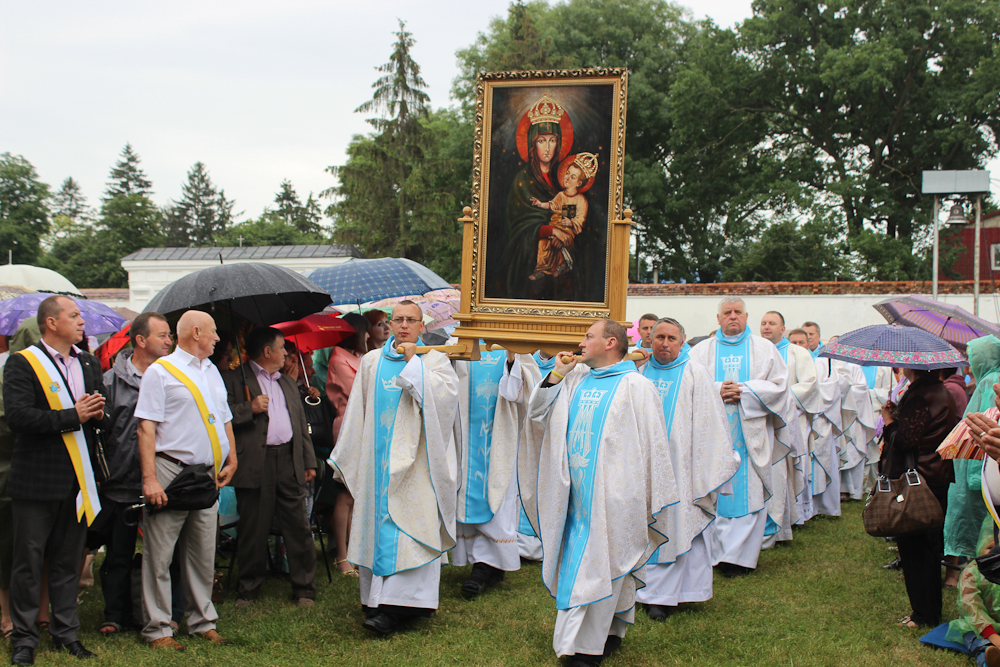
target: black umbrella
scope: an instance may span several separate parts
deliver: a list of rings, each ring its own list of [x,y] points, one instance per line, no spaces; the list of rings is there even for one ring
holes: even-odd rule
[[[145,506],[146,514],[154,514],[163,510],[193,511],[209,508],[218,500],[219,490],[209,464],[197,464],[184,467],[164,490],[168,501],[161,507],[156,507],[151,504]]]
[[[284,267],[257,262],[247,262],[209,267],[180,278],[162,289],[145,308],[143,312],[154,311],[165,315],[189,309],[209,307],[213,310],[216,303],[223,302],[230,311],[260,326],[300,319],[321,310],[331,303],[330,295],[311,281]],[[242,362],[240,368],[243,375],[246,399],[251,400]],[[239,354],[239,340],[237,336],[236,343]]]
[[[178,279],[161,290],[143,310],[165,314],[213,305],[223,301],[231,311],[260,326],[298,319],[321,310],[331,302],[330,295],[316,284],[285,267],[256,262],[249,262],[209,267]]]

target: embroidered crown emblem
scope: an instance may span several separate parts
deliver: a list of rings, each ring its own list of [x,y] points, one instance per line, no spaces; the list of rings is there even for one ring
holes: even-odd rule
[[[586,178],[591,179],[597,174],[598,168],[598,155],[584,152],[585,153],[579,153],[573,163],[582,170]]]
[[[531,107],[527,113],[529,120],[532,125],[546,122],[559,123],[564,113],[563,108],[553,99],[546,94],[537,102]]]
[[[498,355],[482,356],[479,363],[483,366],[488,367],[493,367],[497,365],[505,355],[501,354],[496,354]]]
[[[396,380],[398,376],[394,376],[390,378],[382,380],[383,389],[387,391],[401,391],[401,388],[397,385]]]
[[[581,407],[591,407],[599,405],[602,398],[607,392],[607,390],[589,389],[581,392],[580,403]]]
[[[742,357],[731,355],[732,356],[723,357],[722,360],[723,368],[728,379],[735,380],[741,368],[742,362]]]
[[[667,396],[674,381],[670,380],[656,379],[654,383],[662,399]]]

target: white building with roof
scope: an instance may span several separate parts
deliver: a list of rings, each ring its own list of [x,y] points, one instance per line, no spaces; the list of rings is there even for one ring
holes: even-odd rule
[[[297,272],[301,272],[342,263],[352,258],[366,258],[356,246],[340,244],[322,245],[259,246],[251,247],[148,248],[144,248],[122,258],[121,264],[129,276],[129,299],[127,307],[139,313],[159,291],[179,278],[199,270],[223,263],[260,262],[282,266]]]

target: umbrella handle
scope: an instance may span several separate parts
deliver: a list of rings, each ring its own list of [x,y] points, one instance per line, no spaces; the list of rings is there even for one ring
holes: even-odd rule
[[[244,390],[245,400],[248,402],[252,402],[251,393],[248,386],[244,384]]]

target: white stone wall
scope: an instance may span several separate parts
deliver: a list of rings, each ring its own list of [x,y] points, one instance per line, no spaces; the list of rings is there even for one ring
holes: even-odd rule
[[[788,329],[797,328],[805,321],[813,321],[820,325],[822,339],[826,340],[832,335],[841,334],[869,325],[886,323],[885,319],[873,308],[874,304],[897,295],[758,295],[745,297],[749,318],[749,324],[757,334],[760,321],[765,312],[775,310],[783,314]],[[677,319],[685,328],[688,337],[707,335],[717,328],[716,314],[721,300],[720,296],[676,295],[672,296],[629,296],[626,306],[626,318],[634,322],[642,315],[648,312]],[[980,317],[991,322],[1000,322],[997,294],[980,295]],[[973,311],[973,294],[939,294],[939,300]]]

